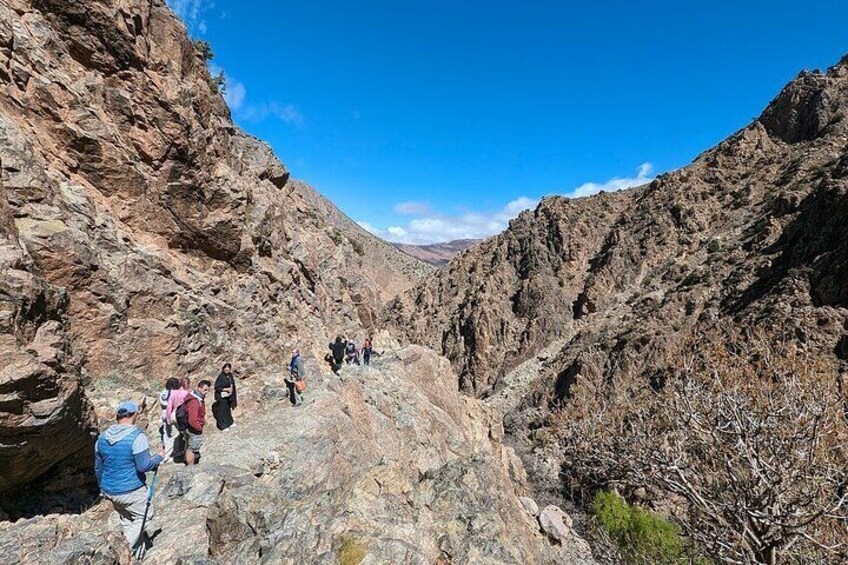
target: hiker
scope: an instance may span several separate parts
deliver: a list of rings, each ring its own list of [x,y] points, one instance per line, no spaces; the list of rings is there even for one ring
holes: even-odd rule
[[[185,450],[185,436],[179,428],[176,419],[176,411],[179,406],[182,405],[186,397],[191,391],[191,380],[187,377],[183,377],[180,381],[180,387],[176,390],[172,391],[168,400],[166,411],[166,419],[173,427],[175,438],[173,446],[173,457],[176,460],[184,456]]]
[[[214,401],[212,409],[216,422],[217,428],[222,431],[227,430],[235,425],[232,415],[232,409],[237,406],[237,402],[236,387],[231,363],[226,363],[215,381],[214,390]]]
[[[334,342],[329,344],[329,349],[331,350],[332,360],[332,369],[335,374],[338,374],[344,360],[347,343],[341,336],[337,336]]]
[[[372,355],[377,356],[380,354],[373,351],[373,346],[372,337],[370,336],[364,340],[361,350],[362,358],[364,365],[369,366]]]
[[[193,465],[199,462],[202,443],[202,434],[205,423],[205,397],[212,385],[209,380],[201,380],[196,388],[187,395],[182,405],[182,410],[178,407],[176,414],[178,428],[184,428],[183,433],[185,452],[184,460],[186,465]]]
[[[358,365],[360,364],[359,359],[359,352],[354,341],[348,341],[345,347],[345,361],[348,365],[352,363]]]
[[[298,373],[301,378],[305,378],[306,374],[303,361],[300,353],[298,349],[294,349],[292,355],[290,363],[290,374]]]
[[[162,440],[162,447],[165,451],[166,457],[174,451],[174,441],[177,436],[177,428],[168,421],[168,401],[171,397],[172,393],[180,388],[180,381],[176,378],[172,377],[165,382],[165,389],[159,393],[159,407],[162,411],[159,417],[159,436]]]
[[[291,391],[291,401],[293,405],[298,406],[303,403],[303,390],[305,390],[305,378],[306,374],[304,364],[298,349],[294,349],[290,363],[290,373],[291,381],[287,383]]]
[[[136,424],[139,409],[137,403],[130,401],[122,401],[116,409],[116,423],[100,434],[95,444],[95,474],[103,497],[111,501],[114,509],[118,512],[124,536],[133,549],[150,542],[141,528],[146,516],[148,520],[152,517],[152,507],[148,507],[148,493],[145,473],[156,469],[163,460],[165,454],[150,455],[148,438]]]

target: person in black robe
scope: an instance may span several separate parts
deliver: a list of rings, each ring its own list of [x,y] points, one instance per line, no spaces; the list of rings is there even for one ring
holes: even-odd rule
[[[214,394],[215,400],[212,407],[213,414],[215,418],[218,429],[223,431],[228,429],[234,425],[232,413],[232,409],[237,406],[237,398],[236,387],[231,364],[227,363],[223,367],[214,384]]]

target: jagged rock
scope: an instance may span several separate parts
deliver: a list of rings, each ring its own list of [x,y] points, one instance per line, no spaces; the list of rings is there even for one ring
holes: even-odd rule
[[[11,495],[15,491],[48,473],[54,478],[54,489],[66,489],[91,483],[90,474],[81,480],[69,479],[68,472],[89,466],[92,458],[94,423],[93,411],[80,386],[79,369],[68,342],[64,327],[67,298],[64,292],[33,272],[32,261],[20,246],[3,187],[0,182],[0,510],[14,515],[26,510],[27,500]]]
[[[491,427],[500,425],[497,416],[480,402],[461,395],[455,388],[456,381],[448,362],[427,349],[411,346],[378,358],[372,367],[344,367],[340,380],[326,380],[307,391],[305,404],[296,408],[285,402],[266,405],[266,409],[237,414],[237,427],[227,432],[208,431],[201,464],[193,469],[170,465],[159,471],[163,486],[155,498],[156,515],[151,528],[160,529],[147,559],[156,563],[253,563],[332,563],[341,562],[386,563],[435,563],[441,559],[461,563],[593,563],[587,544],[575,535],[561,538],[561,544],[551,544],[529,517],[501,460],[502,447]],[[102,536],[104,531],[119,530],[106,504],[80,516],[49,516],[37,522],[39,529],[62,522],[73,535]],[[21,523],[0,529],[0,555],[13,550],[4,545],[29,533],[42,532],[37,545],[53,547],[56,531],[36,529],[36,523]],[[261,475],[254,472],[258,465],[265,466]]]

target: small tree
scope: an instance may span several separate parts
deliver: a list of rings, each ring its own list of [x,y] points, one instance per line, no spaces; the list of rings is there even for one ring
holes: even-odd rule
[[[219,93],[223,95],[226,93],[226,78],[223,70],[216,75],[209,75],[209,84],[210,88],[215,95]]]
[[[673,508],[687,535],[721,562],[775,564],[779,561],[843,558],[848,537],[844,531],[848,498],[848,436],[835,367],[790,345],[770,340],[760,333],[749,337],[712,333],[682,346],[673,358],[676,366],[668,372],[664,387],[658,391],[627,378],[613,389],[592,390],[588,383],[579,384],[574,402],[561,413],[557,423],[565,454],[565,470],[584,484],[615,486],[626,492],[641,488],[657,493]]]
[[[214,53],[210,43],[204,40],[196,39],[192,42],[195,49],[201,56],[206,62],[214,60]]]

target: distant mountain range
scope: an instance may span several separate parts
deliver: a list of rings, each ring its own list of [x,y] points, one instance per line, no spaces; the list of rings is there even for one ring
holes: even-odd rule
[[[419,245],[395,243],[393,245],[408,255],[425,262],[433,265],[440,266],[449,262],[452,258],[480,242],[484,240],[476,239],[461,239],[443,243],[424,245]]]

